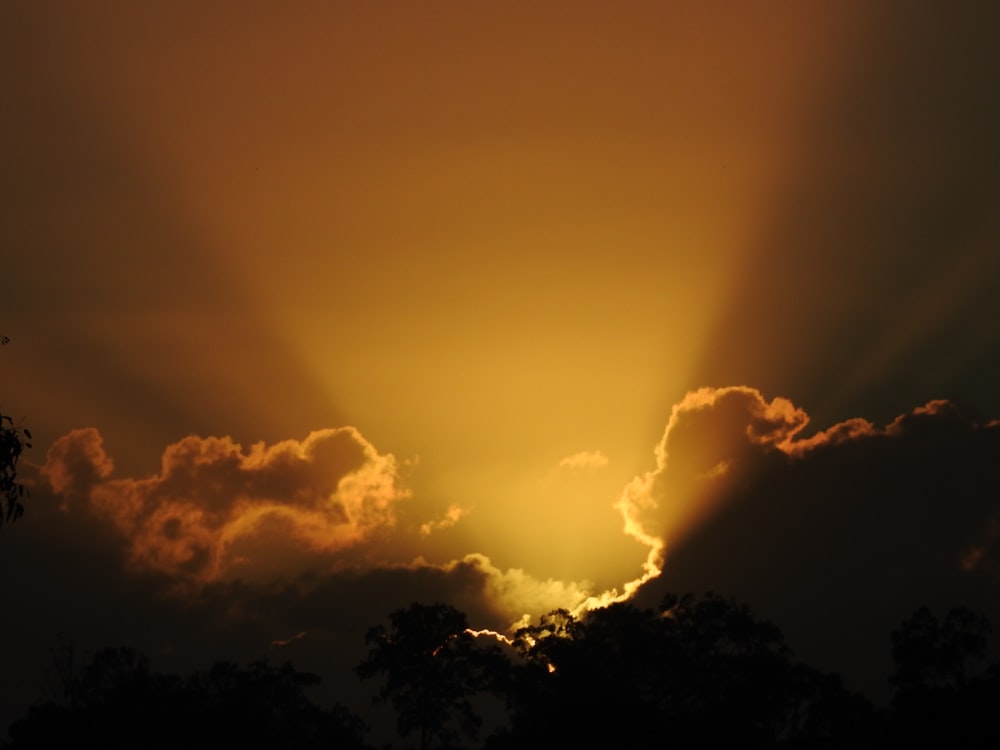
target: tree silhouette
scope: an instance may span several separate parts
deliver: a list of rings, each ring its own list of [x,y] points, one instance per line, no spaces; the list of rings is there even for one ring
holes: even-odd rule
[[[986,663],[991,628],[987,617],[963,607],[952,608],[941,621],[926,607],[921,607],[891,633],[894,669],[889,681],[893,691],[892,702],[891,732],[895,740],[928,743],[997,746],[1000,742],[1000,728],[995,721],[996,708],[1000,703],[1000,667]]]
[[[27,429],[15,424],[10,416],[0,413],[0,528],[5,522],[13,522],[23,514],[22,498],[27,494],[25,487],[17,481],[17,463],[24,449],[30,447],[31,434]],[[0,339],[0,345],[6,345],[10,340],[3,335]]]
[[[506,661],[495,644],[481,645],[469,631],[465,614],[451,606],[442,604],[426,605],[415,603],[404,609],[398,609],[389,614],[390,628],[379,625],[369,629],[365,637],[370,653],[355,669],[362,680],[380,676],[383,680],[375,701],[392,705],[397,715],[397,730],[402,738],[417,733],[421,750],[426,750],[436,743],[443,748],[453,745],[462,735],[475,740],[482,722],[474,708],[472,699],[480,692],[494,689],[496,678],[505,670]]]
[[[846,692],[837,677],[824,675],[794,661],[778,627],[755,616],[748,606],[709,593],[703,598],[667,596],[657,611],[640,609],[628,603],[615,604],[577,618],[560,609],[542,618],[538,625],[519,630],[514,641],[526,662],[512,682],[511,727],[491,738],[491,748],[510,748],[546,744],[572,744],[642,748],[672,743],[682,746],[702,744],[755,744],[788,741],[845,745],[869,732],[873,709],[863,697]]]
[[[927,607],[921,607],[891,633],[892,647],[895,670],[889,681],[896,693],[924,689],[961,688],[972,678],[982,673],[991,629],[988,618],[963,607],[953,608],[947,614],[943,622],[939,621]]]
[[[134,748],[216,748],[229,746],[264,747],[279,749],[343,748],[363,750],[363,723],[339,704],[328,710],[311,703],[303,689],[318,682],[317,676],[297,671],[289,663],[277,668],[258,661],[245,668],[223,661],[186,677],[154,672],[143,655],[129,648],[111,648],[98,651],[88,665],[78,672],[60,669],[61,678],[69,682],[58,689],[59,698],[31,708],[27,716],[14,722],[9,729],[9,750],[65,747]]]

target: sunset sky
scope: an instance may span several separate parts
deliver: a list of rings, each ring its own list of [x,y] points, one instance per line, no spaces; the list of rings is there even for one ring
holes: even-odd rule
[[[882,640],[858,647],[880,660],[888,625],[928,601],[997,607],[1000,534],[1000,59],[997,12],[979,3],[859,2],[188,2],[4,3],[0,8],[0,246],[2,253],[0,407],[36,436],[21,470],[32,491],[23,519],[0,531],[0,640],[6,653],[0,683],[0,722],[37,697],[48,652],[63,631],[88,648],[126,643],[143,649],[163,668],[268,654],[346,669],[356,662],[365,628],[414,599],[452,600],[478,625],[501,628],[552,609],[689,587],[741,596],[789,629],[793,646],[839,670],[837,649],[870,624]],[[822,602],[803,616],[803,596]]]

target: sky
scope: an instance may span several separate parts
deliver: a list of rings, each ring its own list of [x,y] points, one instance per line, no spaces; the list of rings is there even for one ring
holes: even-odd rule
[[[997,608],[1000,397],[1000,55],[994,42],[997,11],[975,2],[656,2],[410,3],[108,2],[0,5],[0,233],[4,288],[0,303],[0,410],[29,427],[35,438],[20,467],[31,493],[23,519],[0,530],[0,565],[5,571],[0,722],[35,698],[49,651],[63,632],[87,648],[126,644],[145,649],[157,667],[191,668],[213,658],[290,657],[331,676],[357,662],[366,628],[413,600],[446,600],[465,608],[473,624],[501,628],[561,606],[577,611],[626,597],[651,606],[667,590],[712,590],[741,597],[784,627],[796,651],[871,691],[884,679],[888,629],[922,603]]]

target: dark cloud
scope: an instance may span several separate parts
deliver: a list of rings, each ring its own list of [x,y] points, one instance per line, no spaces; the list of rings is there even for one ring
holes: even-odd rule
[[[667,591],[715,591],[743,599],[783,626],[803,657],[831,670],[843,670],[870,691],[882,691],[889,664],[889,630],[920,604],[942,607],[965,604],[997,616],[1000,491],[1000,425],[981,421],[948,401],[933,401],[879,428],[862,419],[851,420],[804,439],[795,435],[805,427],[806,414],[780,398],[768,403],[757,391],[747,388],[706,389],[690,395],[676,408],[658,451],[658,469],[632,483],[621,505],[648,535],[664,541],[662,575],[644,586],[638,599],[651,604]]]
[[[663,555],[715,510],[718,503],[724,500],[726,488],[752,463],[754,454],[764,448],[786,448],[807,423],[808,415],[781,397],[767,403],[755,389],[740,387],[704,388],[689,393],[674,406],[662,438],[655,449],[656,465],[654,470],[636,478],[626,487],[616,506],[625,518],[625,532],[650,548],[643,578],[625,585],[626,592],[658,573],[663,563]]]

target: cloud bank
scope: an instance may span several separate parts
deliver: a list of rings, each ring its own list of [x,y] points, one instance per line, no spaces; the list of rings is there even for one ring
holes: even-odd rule
[[[477,546],[453,557],[434,555],[438,531],[475,522],[458,504],[424,517],[400,475],[399,463],[349,427],[319,430],[302,439],[244,448],[228,437],[188,437],[166,448],[158,474],[143,478],[118,478],[96,429],[77,430],[62,437],[50,449],[37,489],[53,493],[66,529],[87,528],[102,541],[69,543],[91,551],[73,566],[103,564],[110,590],[184,595],[172,606],[195,607],[203,621],[258,623],[260,644],[309,633],[288,646],[319,639],[318,633],[358,633],[392,609],[412,601],[448,601],[468,612],[473,625],[502,630],[556,608],[582,612],[628,598],[652,607],[665,592],[713,590],[746,601],[783,627],[800,656],[820,666],[854,675],[856,686],[877,693],[889,659],[886,633],[917,606],[966,604],[999,618],[1000,545],[1000,422],[979,419],[949,401],[932,401],[879,427],[858,417],[809,433],[809,415],[786,398],[767,399],[753,387],[738,386],[693,390],[673,407],[649,470],[626,484],[616,504],[623,522],[608,535],[627,534],[649,550],[644,566],[621,572],[622,585],[598,592],[586,581],[549,579],[517,566],[499,567],[489,555],[517,541],[480,534]],[[589,469],[600,464],[594,453],[567,457],[566,470]]]
[[[478,550],[455,559],[434,562],[422,556],[407,557],[407,549],[434,544],[433,534],[458,525],[469,511],[453,503],[442,515],[400,527],[401,508],[412,496],[401,477],[395,456],[381,453],[352,426],[313,431],[303,440],[287,440],[271,445],[260,443],[245,448],[230,438],[189,436],[165,448],[159,473],[145,478],[115,478],[112,458],[106,453],[100,433],[93,428],[75,430],[55,441],[39,474],[44,487],[55,496],[64,515],[85,514],[90,520],[107,525],[122,551],[124,566],[130,574],[153,576],[170,591],[196,597],[225,583],[294,587],[303,592],[315,590],[324,576],[354,578],[381,570],[417,580],[430,570],[439,579],[453,579],[455,592],[466,588],[465,600],[472,608],[490,613],[490,623],[506,625],[557,607],[574,607],[590,595],[589,583],[539,578],[521,568],[500,569]],[[400,597],[421,595],[418,587],[408,591],[401,586]]]
[[[302,552],[330,556],[368,540],[378,532],[395,525],[398,505],[410,496],[400,484],[396,459],[390,454],[380,454],[354,427],[312,431],[304,440],[288,440],[268,446],[260,442],[245,449],[228,437],[187,437],[165,449],[159,474],[142,479],[112,478],[113,462],[104,450],[100,434],[94,428],[75,430],[55,442],[40,473],[65,506],[84,503],[88,511],[110,521],[128,542],[130,564],[136,568],[163,573],[176,578],[200,582],[247,577],[259,578],[287,572],[287,555],[300,556]]]
[[[653,605],[664,592],[714,590],[747,601],[784,627],[805,656],[832,670],[856,668],[856,678],[873,692],[881,689],[889,658],[887,632],[922,603],[945,608],[962,603],[1000,617],[996,596],[1000,565],[1000,426],[945,400],[934,400],[879,427],[863,419],[851,419],[807,436],[808,414],[784,398],[766,399],[756,389],[740,386],[702,389],[688,394],[674,407],[661,441],[655,446],[655,468],[629,483],[618,503],[628,533],[650,548],[649,564],[661,572],[644,580],[636,593],[641,603]]]

